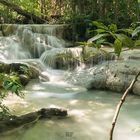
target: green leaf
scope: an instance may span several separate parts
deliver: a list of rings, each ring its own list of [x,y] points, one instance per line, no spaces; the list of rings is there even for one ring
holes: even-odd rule
[[[135,37],[140,31],[140,26],[136,27],[136,28],[132,33],[132,37]]]
[[[95,32],[100,33],[105,33],[107,31],[104,29],[96,29]]]
[[[114,51],[116,55],[117,53],[117,56],[121,56],[120,55],[122,48],[122,42],[118,39],[116,39],[114,43]]]
[[[128,35],[122,34],[115,34],[115,35],[117,38],[118,39],[122,42],[124,46],[130,48],[134,47],[134,41],[127,36]]]
[[[3,84],[4,89],[9,90],[11,88],[12,84],[12,83],[8,81],[4,81]]]
[[[136,41],[134,46],[140,46],[140,40],[138,40]]]
[[[117,33],[121,32],[122,33],[128,33],[126,34],[132,35],[133,29],[119,29],[118,28]]]
[[[102,44],[107,40],[105,39],[100,39],[95,42],[98,44]]]
[[[107,34],[97,34],[97,35],[91,38],[86,42],[91,43],[92,43],[92,42],[97,40],[103,37],[105,37],[109,35]]]
[[[83,45],[87,45],[87,42],[77,42],[78,44]]]
[[[109,25],[109,30],[113,32],[116,32],[117,30],[117,25],[116,24],[113,24]]]
[[[95,44],[95,46],[98,50],[99,49],[101,48],[101,44]]]
[[[15,93],[18,91],[18,86],[17,85],[13,85],[11,88],[11,90],[14,94]]]
[[[108,30],[108,27],[106,26],[102,23],[98,21],[93,21],[92,24],[93,25],[97,27],[98,28]]]

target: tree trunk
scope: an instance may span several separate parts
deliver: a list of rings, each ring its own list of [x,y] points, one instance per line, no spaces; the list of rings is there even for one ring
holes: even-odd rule
[[[36,23],[45,23],[45,20],[37,16],[32,13],[28,12],[27,11],[22,9],[16,5],[7,1],[8,0],[0,0],[0,3],[6,6],[10,9],[16,11],[17,13],[22,15],[29,19],[31,19]]]

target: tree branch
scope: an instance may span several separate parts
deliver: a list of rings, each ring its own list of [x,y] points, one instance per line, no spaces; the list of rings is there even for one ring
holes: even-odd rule
[[[113,134],[116,123],[120,112],[120,110],[122,106],[125,101],[126,97],[128,94],[132,89],[134,85],[137,80],[137,79],[140,74],[140,72],[138,72],[138,73],[133,80],[130,85],[126,90],[123,95],[116,108],[116,109],[112,122],[112,126],[110,130],[109,140],[113,140]]]
[[[34,15],[34,14],[22,9],[18,6],[12,3],[7,1],[8,0],[0,0],[0,3],[6,6],[10,9],[16,11],[17,13],[22,15],[28,18],[28,19],[32,19],[34,22],[41,23],[45,23],[45,20],[41,18],[38,16]]]

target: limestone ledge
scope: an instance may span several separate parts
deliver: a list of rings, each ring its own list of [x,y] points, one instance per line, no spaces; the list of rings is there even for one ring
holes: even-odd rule
[[[135,76],[140,70],[140,64],[139,59],[135,59],[136,57],[139,58],[138,55],[139,57],[140,50],[132,50],[122,53],[121,58],[121,59],[110,61],[103,62],[102,64],[94,65],[96,66],[89,68],[91,69],[85,69],[71,72],[71,74],[67,75],[67,79],[70,83],[78,85],[83,86],[89,89],[102,89],[109,90],[117,92],[123,93],[130,84],[132,80],[133,80]],[[133,88],[132,93],[137,94],[135,95],[140,95],[140,78],[139,76]]]

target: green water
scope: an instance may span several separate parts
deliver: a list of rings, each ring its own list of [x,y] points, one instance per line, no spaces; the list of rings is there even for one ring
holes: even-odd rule
[[[83,88],[69,85],[62,83],[50,83],[52,82],[44,83],[32,82],[27,86],[25,92],[24,90],[25,95],[25,99],[19,102],[18,105],[15,101],[15,105],[12,106],[16,111],[17,114],[23,114],[27,112],[32,111],[38,108],[47,107],[62,107],[68,109],[69,117],[62,119],[42,120],[31,126],[25,127],[26,128],[17,129],[9,134],[1,135],[0,140],[108,140],[109,133],[109,129],[111,126],[111,122],[113,115],[115,107],[121,96],[120,94],[107,91],[96,91],[98,90],[87,91]],[[139,109],[140,105],[140,97],[131,95],[127,97],[127,100],[122,109],[115,130],[114,136],[114,140],[140,140],[140,131],[135,132],[134,129],[140,125],[140,113]]]

